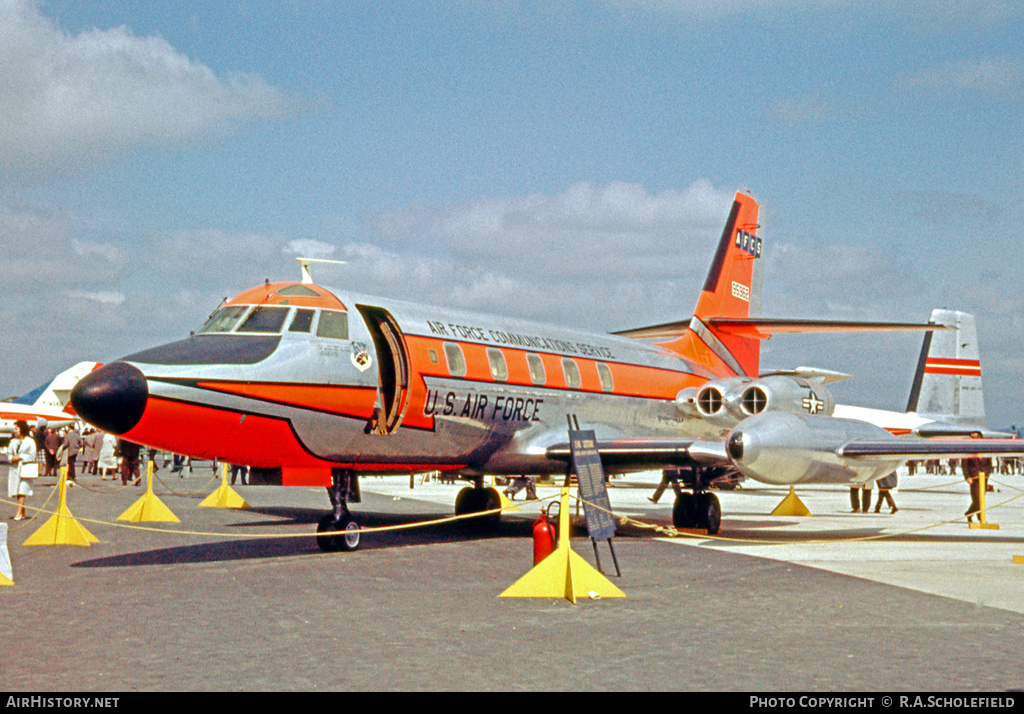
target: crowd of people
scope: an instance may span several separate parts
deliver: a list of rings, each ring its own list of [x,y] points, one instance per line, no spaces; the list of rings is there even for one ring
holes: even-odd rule
[[[68,486],[76,486],[80,475],[99,475],[102,480],[121,481],[123,485],[141,485],[141,467],[142,447],[136,443],[90,427],[80,432],[75,424],[61,429],[44,426],[31,427],[26,421],[17,421],[14,435],[6,448],[8,460],[8,498],[16,499],[18,507],[12,520],[25,520],[25,498],[33,496],[33,482],[40,476],[58,477],[66,467]],[[182,477],[192,461],[187,457],[165,454],[164,467]],[[232,485],[238,478],[243,485],[248,481],[248,468],[244,466],[232,466]],[[148,458],[154,461],[154,469],[160,469],[155,460],[156,450],[149,450]],[[219,464],[214,459],[213,468],[215,473]]]

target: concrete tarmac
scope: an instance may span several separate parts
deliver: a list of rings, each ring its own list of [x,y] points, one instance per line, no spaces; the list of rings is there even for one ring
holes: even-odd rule
[[[870,692],[874,693],[1000,691],[1024,689],[1024,565],[1012,562],[1024,549],[1024,477],[998,477],[988,517],[1000,530],[970,530],[961,515],[968,503],[967,487],[959,476],[901,478],[897,514],[851,514],[846,488],[814,486],[796,491],[814,514],[810,519],[768,515],[788,490],[755,486],[719,494],[723,507],[722,537],[662,538],[640,527],[622,526],[614,544],[623,576],[610,578],[627,597],[570,603],[563,599],[506,599],[497,596],[532,567],[531,525],[539,504],[508,514],[495,532],[484,536],[450,524],[368,535],[356,553],[320,553],[312,536],[329,503],[323,489],[238,486],[251,509],[200,508],[198,503],[217,485],[202,467],[186,479],[159,473],[154,492],[182,521],[176,524],[123,524],[115,520],[146,490],[86,476],[67,493],[70,512],[100,540],[91,546],[23,546],[47,516],[11,525],[8,545],[15,585],[0,588],[6,622],[2,689],[14,692],[482,690],[645,690]],[[450,515],[458,487],[390,477],[362,479],[363,502],[352,509],[365,527],[413,523]],[[647,501],[659,475],[640,474],[614,480],[609,499],[617,512],[654,524],[671,525],[671,491],[656,505]],[[52,479],[41,479],[28,505],[54,511],[57,499]],[[574,550],[593,564],[592,544],[585,536],[572,538]],[[607,546],[601,546],[602,565],[611,570]],[[5,519],[15,511],[5,499]]]

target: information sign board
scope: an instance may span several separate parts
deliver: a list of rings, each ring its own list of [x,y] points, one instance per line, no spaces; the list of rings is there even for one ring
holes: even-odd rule
[[[616,527],[614,518],[611,514],[611,508],[603,469],[596,443],[595,433],[591,431],[570,430],[569,434],[571,451],[581,497],[584,502],[584,509],[589,535],[594,540],[610,540],[615,534]]]

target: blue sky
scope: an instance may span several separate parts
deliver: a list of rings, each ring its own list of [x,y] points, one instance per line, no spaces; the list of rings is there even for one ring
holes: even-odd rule
[[[264,279],[294,279],[298,254],[349,260],[347,267],[323,267],[318,281],[341,288],[608,330],[688,317],[735,190],[748,190],[761,202],[762,235],[766,237],[765,315],[925,321],[934,306],[977,314],[990,424],[1021,423],[1024,311],[1020,272],[1024,185],[1024,8],[1017,2],[950,0],[665,0],[377,2],[84,2],[0,0],[0,276],[6,288],[1,299],[0,393],[21,394],[79,359],[106,360],[187,334],[220,300]],[[777,336],[765,344],[764,367],[811,365],[854,374],[834,390],[841,401],[887,408],[904,408],[918,349],[918,336]]]

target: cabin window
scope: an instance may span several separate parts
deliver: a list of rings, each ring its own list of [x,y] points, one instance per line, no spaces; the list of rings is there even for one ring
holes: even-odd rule
[[[286,307],[278,307],[265,306],[255,308],[236,331],[247,333],[275,334],[280,332],[290,309]]]
[[[436,350],[431,347],[428,351],[430,362],[435,365],[439,364],[439,359],[438,354]]]
[[[580,387],[582,382],[580,373],[577,363],[572,359],[565,356],[562,360],[563,370],[567,386],[574,389]]]
[[[542,360],[539,355],[531,353],[527,353],[527,360],[529,372],[532,382],[536,385],[541,385],[545,383],[546,379],[546,371]]]
[[[450,376],[461,377],[465,375],[467,371],[467,366],[463,352],[460,346],[455,343],[446,342],[443,346]]]
[[[348,313],[328,310],[322,310],[318,321],[316,333],[318,337],[347,340],[349,335],[348,328]]]
[[[601,387],[603,391],[608,392],[614,391],[614,382],[611,371],[608,365],[602,362],[596,363]]]
[[[497,381],[504,381],[508,379],[508,369],[504,355],[499,349],[493,348],[487,348],[487,355],[491,373],[493,379]]]
[[[248,306],[235,306],[221,309],[214,312],[203,326],[198,331],[199,334],[206,333],[217,333],[230,332],[248,309]]]
[[[289,332],[294,332],[309,333],[311,330],[313,318],[315,314],[315,310],[298,309],[289,327]]]

